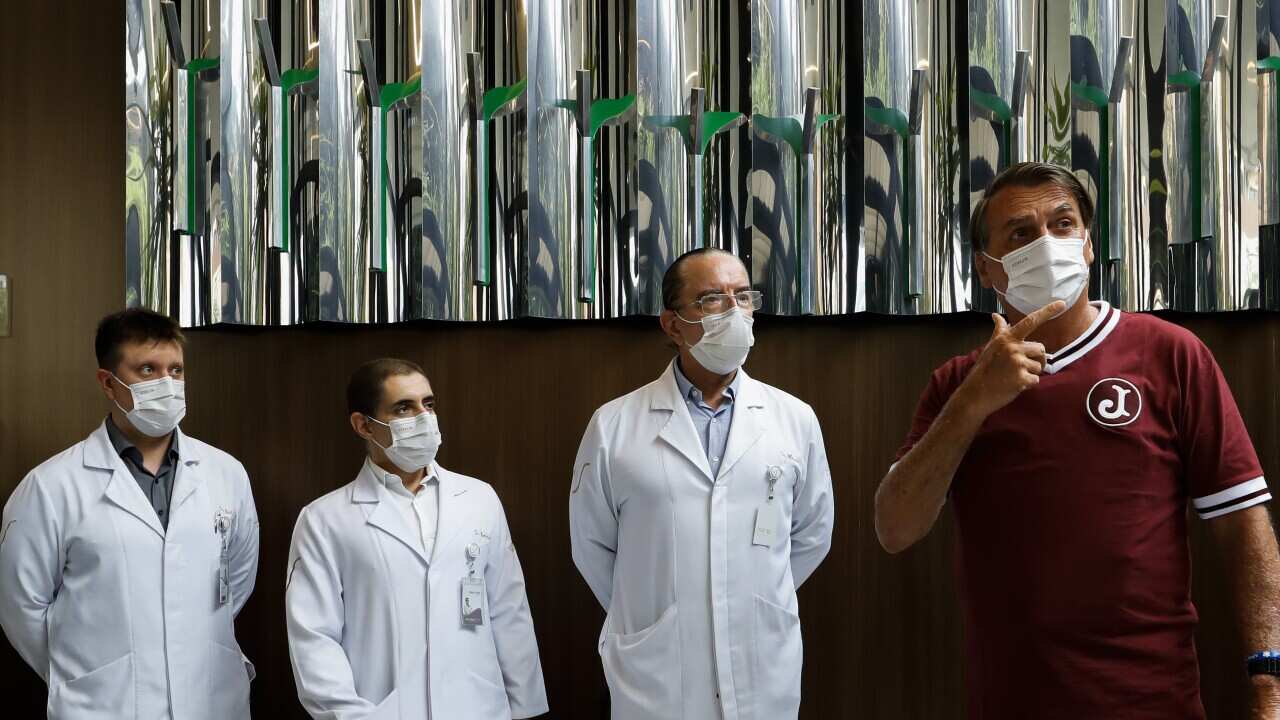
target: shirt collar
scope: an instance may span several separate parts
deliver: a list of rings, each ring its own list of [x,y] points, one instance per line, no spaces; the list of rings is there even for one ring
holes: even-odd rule
[[[371,458],[367,458],[367,464],[374,475],[392,494],[412,499],[417,497],[404,486],[403,481],[399,476],[386,471],[373,462]],[[419,489],[423,489],[430,483],[439,483],[436,464],[433,462],[428,468]]]
[[[117,454],[123,458],[130,450],[140,455],[140,451],[136,447],[118,427],[109,413],[106,419],[105,425],[110,443]],[[179,457],[178,434],[175,430],[170,436],[170,444],[166,457],[176,461]]]
[[[678,358],[673,363],[675,379],[681,396],[687,400],[700,403],[704,401],[703,393],[684,375],[680,366],[680,362]],[[732,403],[741,384],[742,373],[740,369],[735,371],[734,378],[724,392],[727,402]]]

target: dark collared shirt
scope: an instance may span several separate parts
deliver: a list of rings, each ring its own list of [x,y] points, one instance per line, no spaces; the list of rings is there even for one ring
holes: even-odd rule
[[[713,477],[718,477],[719,470],[727,445],[727,441],[733,418],[734,403],[741,380],[741,372],[737,372],[729,386],[725,388],[720,406],[713,409],[707,404],[701,391],[689,381],[683,373],[677,360],[674,364],[674,375],[679,390],[689,409],[690,415],[707,457]]]
[[[140,451],[118,428],[109,415],[106,421],[107,432],[112,445],[152,506],[162,526],[167,529],[170,500],[179,460],[179,453],[176,432],[171,435],[170,444],[159,468],[154,474],[145,468],[143,458]]]

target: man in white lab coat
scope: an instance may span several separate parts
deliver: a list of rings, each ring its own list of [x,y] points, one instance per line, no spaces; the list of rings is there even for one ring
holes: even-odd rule
[[[784,720],[797,717],[800,702],[802,647],[796,588],[816,569],[830,547],[834,515],[831,479],[817,417],[807,403],[747,376],[741,367],[753,342],[752,312],[760,306],[760,292],[751,290],[745,268],[733,254],[705,248],[678,257],[664,276],[661,326],[679,354],[657,380],[598,409],[588,425],[576,459],[570,497],[570,523],[573,559],[607,614],[598,643],[615,719]]]
[[[31,470],[7,501],[0,526],[0,625],[13,646],[49,686],[48,717],[54,719],[220,720],[249,718],[249,685],[254,670],[237,645],[233,622],[254,587],[258,557],[258,519],[245,468],[231,456],[178,430],[185,412],[183,335],[173,319],[142,309],[130,309],[103,319],[96,336],[97,380],[108,402],[109,416],[89,437]]]
[[[489,484],[444,469],[433,460],[441,442],[432,389],[420,366],[405,360],[379,359],[362,365],[351,377],[347,393],[350,426],[363,441],[368,456],[355,480],[307,505],[298,519],[291,547],[286,590],[286,609],[291,660],[302,706],[315,718],[329,720],[499,720],[534,717],[548,710],[535,635],[520,566],[501,503]]]

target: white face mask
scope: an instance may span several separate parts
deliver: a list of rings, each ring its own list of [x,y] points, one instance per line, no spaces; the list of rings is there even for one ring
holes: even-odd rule
[[[389,460],[404,472],[411,473],[426,467],[432,463],[442,442],[442,437],[438,427],[438,419],[434,413],[425,412],[413,417],[395,420],[390,423],[386,423],[365,415],[368,420],[388,427],[393,441],[385,448],[374,439],[374,443],[384,450]]]
[[[117,383],[130,390],[133,401],[133,409],[128,411],[112,398],[116,405],[126,416],[131,425],[140,432],[150,437],[163,437],[172,432],[186,415],[185,387],[184,381],[166,377],[128,385],[112,374]]]
[[[1023,247],[1006,254],[1001,260],[982,252],[988,259],[1002,265],[1008,278],[1007,292],[996,290],[1008,305],[1025,316],[1055,301],[1063,301],[1069,310],[1089,285],[1089,269],[1084,259],[1083,249],[1087,238],[1087,231],[1083,238],[1058,238],[1047,235]]]
[[[738,369],[744,362],[754,342],[752,330],[753,318],[736,307],[725,312],[704,317],[699,321],[690,321],[676,315],[678,319],[691,324],[701,323],[704,329],[702,338],[690,348],[691,355],[707,370],[720,375],[726,375]]]

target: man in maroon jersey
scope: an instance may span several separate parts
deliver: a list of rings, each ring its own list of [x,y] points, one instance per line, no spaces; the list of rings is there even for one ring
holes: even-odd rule
[[[906,441],[876,494],[875,521],[880,542],[891,554],[902,551],[929,533],[944,504],[951,504],[957,531],[956,565],[965,621],[970,719],[1110,718],[1174,720],[1204,718],[1193,633],[1197,618],[1190,596],[1187,502],[1209,525],[1233,576],[1241,630],[1250,652],[1280,649],[1280,555],[1265,504],[1271,498],[1257,457],[1226,382],[1209,350],[1188,331],[1147,315],[1128,314],[1087,298],[1088,268],[1094,253],[1087,234],[1094,208],[1083,186],[1066,169],[1028,162],[1003,171],[975,209],[971,230],[982,285],[997,290],[1010,319],[994,315],[995,330],[985,347],[947,362],[932,374]],[[1255,718],[1280,718],[1280,686],[1275,663],[1262,652],[1249,662]]]

